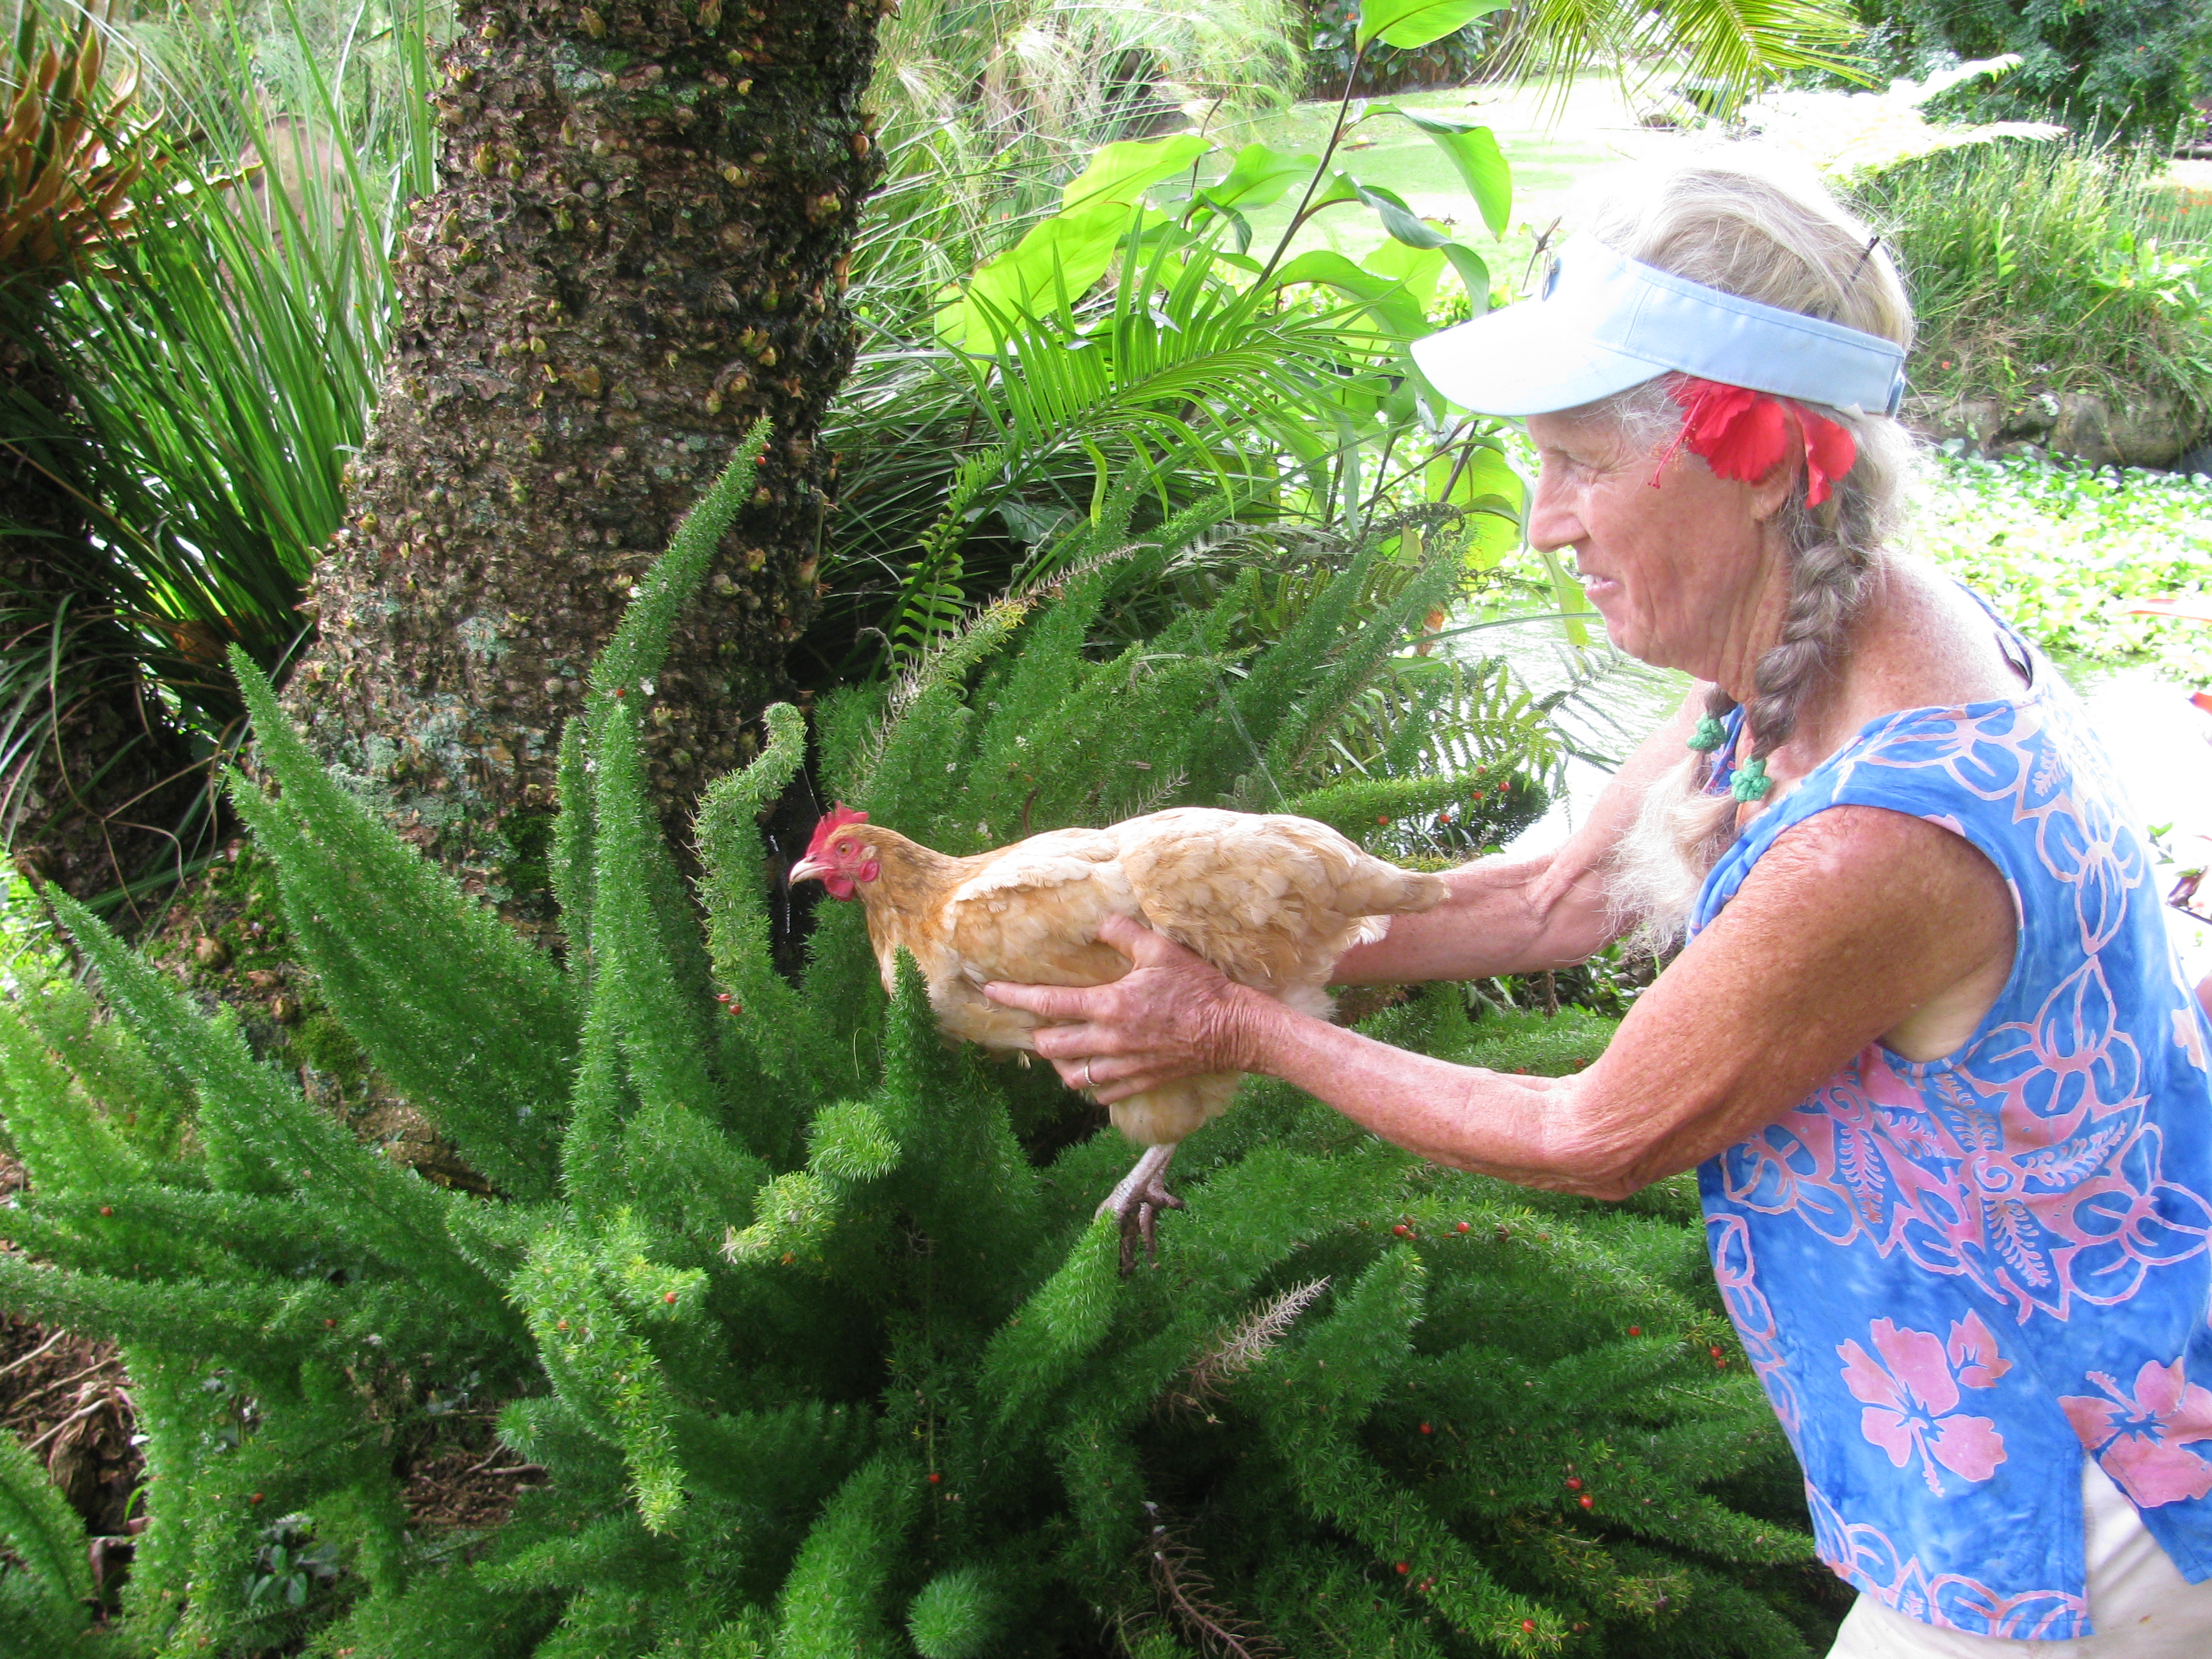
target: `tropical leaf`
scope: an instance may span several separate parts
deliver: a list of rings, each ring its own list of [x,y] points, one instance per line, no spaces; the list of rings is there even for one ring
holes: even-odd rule
[[[1200,199],[1221,210],[1248,210],[1270,205],[1312,173],[1319,161],[1313,154],[1287,155],[1257,143],[1240,149],[1226,174],[1199,192]]]
[[[1424,220],[1400,197],[1385,187],[1356,184],[1355,190],[1360,200],[1376,211],[1388,233],[1396,240],[1417,249],[1441,248],[1449,238]]]
[[[1186,132],[1149,141],[1126,141],[1105,144],[1096,152],[1087,167],[1062,189],[1063,210],[1072,212],[1097,201],[1112,201],[1126,208],[1138,204],[1147,189],[1190,167],[1212,148],[1210,139]]]
[[[1362,47],[1375,39],[1401,50],[1418,49],[1453,33],[1481,17],[1507,8],[1512,0],[1363,0],[1357,38]]]
[[[1017,487],[1048,453],[1103,440],[1146,449],[1161,473],[1195,466],[1220,487],[1251,471],[1268,447],[1312,462],[1334,453],[1364,396],[1381,389],[1367,378],[1399,331],[1418,325],[1418,309],[1399,287],[1334,257],[1343,269],[1283,270],[1271,284],[1239,288],[1223,280],[1208,243],[1129,245],[1112,293],[1080,309],[1041,314],[989,313],[999,349],[969,359],[976,413],[1008,459],[1005,488]],[[1284,287],[1328,280],[1360,303],[1289,306],[1278,298]]]
[[[1331,287],[1355,301],[1393,337],[1408,340],[1427,331],[1427,321],[1416,298],[1398,278],[1382,276],[1329,250],[1312,250],[1297,256],[1273,275],[1273,286],[1280,290],[1310,283]]]
[[[1394,112],[1429,136],[1457,171],[1492,234],[1502,238],[1509,226],[1512,196],[1510,169],[1493,132],[1486,126],[1437,116],[1401,106],[1392,106]]]
[[[909,672],[962,625],[966,599],[961,583],[964,574],[961,550],[973,503],[995,473],[1004,471],[1005,452],[994,451],[970,460],[961,469],[947,506],[921,544],[920,552],[903,582],[884,633],[889,666],[896,672]]]

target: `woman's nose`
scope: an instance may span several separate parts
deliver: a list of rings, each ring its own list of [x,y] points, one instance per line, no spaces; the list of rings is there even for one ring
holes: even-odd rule
[[[1565,492],[1547,474],[1540,474],[1528,509],[1527,532],[1530,544],[1540,551],[1551,551],[1571,544],[1583,538],[1585,531]]]

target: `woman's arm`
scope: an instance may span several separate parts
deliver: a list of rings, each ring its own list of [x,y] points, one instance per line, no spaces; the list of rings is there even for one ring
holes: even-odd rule
[[[1450,896],[1435,910],[1395,918],[1384,939],[1347,951],[1336,965],[1334,981],[1347,985],[1482,978],[1500,974],[1538,971],[1581,962],[1608,944],[1622,929],[1607,902],[1606,872],[1616,845],[1633,823],[1648,789],[1680,760],[1703,701],[1702,688],[1632,755],[1601,795],[1587,822],[1557,851],[1534,858],[1481,860],[1446,874]]]
[[[1120,917],[1103,936],[1137,963],[1120,981],[1088,988],[987,985],[988,996],[1066,1023],[1038,1030],[1036,1045],[1073,1085],[1087,1059],[1098,1098],[1108,1103],[1191,1073],[1240,1069],[1281,1076],[1384,1137],[1434,1161],[1534,1186],[1614,1199],[1698,1163],[1788,1111],[1872,1042],[1961,988],[2001,987],[2014,947],[2017,918],[2001,876],[1968,842],[1917,819],[1876,808],[1840,807],[1820,813],[1785,834],[1761,859],[1727,908],[1636,1003],[1605,1054],[1584,1073],[1559,1079],[1509,1076],[1412,1054],[1293,1012],[1220,975],[1200,958]]]

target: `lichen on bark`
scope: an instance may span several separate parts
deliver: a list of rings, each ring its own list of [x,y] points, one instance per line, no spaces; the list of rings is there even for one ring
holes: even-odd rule
[[[319,641],[288,689],[289,709],[403,831],[526,925],[541,913],[527,833],[550,805],[561,723],[581,709],[586,668],[684,511],[720,471],[739,434],[763,414],[775,423],[752,505],[735,523],[650,695],[649,764],[657,799],[672,817],[750,749],[744,725],[782,686],[782,659],[817,603],[817,565],[836,465],[817,445],[823,410],[851,363],[854,335],[841,299],[855,212],[877,167],[861,99],[872,58],[878,2],[524,3],[465,6],[437,100],[444,185],[416,206],[398,254],[403,308],[377,422],[349,477],[349,514],[318,571]]]

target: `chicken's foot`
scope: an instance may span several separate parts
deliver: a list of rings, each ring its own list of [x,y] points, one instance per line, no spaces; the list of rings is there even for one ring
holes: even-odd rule
[[[1097,1210],[1097,1216],[1115,1215],[1121,1228],[1120,1261],[1121,1275],[1126,1276],[1134,1269],[1134,1244],[1141,1238],[1149,1261],[1158,1262],[1155,1231],[1158,1213],[1164,1209],[1184,1209],[1184,1201],[1164,1187],[1164,1174],[1178,1147],[1174,1144],[1151,1146]]]

